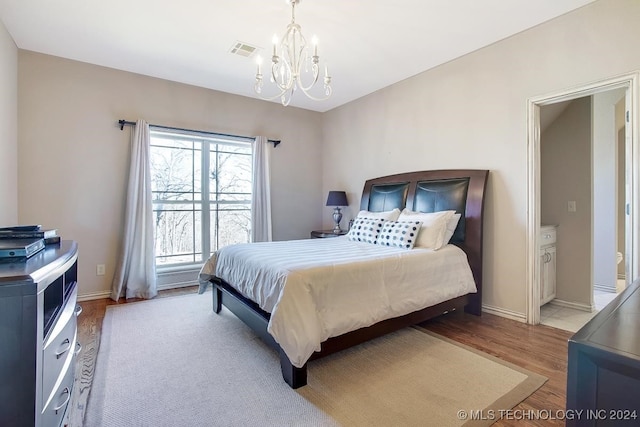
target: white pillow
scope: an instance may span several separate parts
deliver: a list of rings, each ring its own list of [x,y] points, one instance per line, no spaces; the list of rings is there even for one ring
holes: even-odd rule
[[[444,242],[444,234],[446,230],[446,226],[450,218],[455,214],[455,210],[442,211],[430,213],[415,212],[405,208],[400,215],[398,221],[421,221],[422,223],[415,247],[426,248],[437,250],[443,246]]]
[[[443,242],[443,246],[449,243],[455,231],[459,221],[461,217],[461,214],[457,213],[451,217],[447,223],[446,228],[444,235]]]
[[[376,240],[376,244],[384,246],[388,246],[397,247],[405,249],[411,249],[414,247],[421,225],[421,221],[386,221]]]
[[[389,221],[397,221],[399,216],[401,212],[398,208],[396,208],[390,211],[374,212],[363,210],[358,213],[356,217],[357,218],[382,219]]]
[[[356,218],[353,224],[347,234],[347,238],[352,241],[366,242],[367,243],[375,244],[376,240],[386,221],[382,219]]]

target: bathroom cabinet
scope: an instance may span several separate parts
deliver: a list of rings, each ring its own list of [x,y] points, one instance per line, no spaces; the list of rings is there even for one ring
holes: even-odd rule
[[[554,225],[545,225],[540,227],[540,247],[539,251],[540,261],[540,305],[544,305],[554,299],[556,295],[556,245],[557,227]]]

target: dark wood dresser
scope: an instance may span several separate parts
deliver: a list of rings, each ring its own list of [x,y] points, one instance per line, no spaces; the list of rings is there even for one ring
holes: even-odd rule
[[[76,356],[81,347],[77,340],[77,315],[81,312],[77,304],[77,243],[63,240],[61,244],[50,245],[29,259],[22,262],[0,263],[0,427],[57,427],[62,425],[74,382]]]
[[[640,280],[636,280],[601,311],[569,340],[568,353],[567,408],[573,419],[567,419],[566,426],[640,426]]]

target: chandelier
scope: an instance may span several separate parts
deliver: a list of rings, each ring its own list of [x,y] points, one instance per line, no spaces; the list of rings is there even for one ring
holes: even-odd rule
[[[312,38],[313,54],[311,54],[306,40],[301,31],[301,27],[295,21],[295,7],[301,0],[285,0],[292,5],[292,19],[279,43],[276,35],[273,39],[273,48],[270,80],[275,86],[278,92],[273,96],[263,97],[262,92],[263,87],[262,58],[258,56],[257,61],[257,70],[254,88],[255,92],[260,95],[263,100],[274,100],[279,98],[283,106],[288,106],[295,92],[300,89],[308,98],[317,101],[327,100],[332,93],[331,82],[327,66],[324,67],[324,96],[313,96],[311,91],[319,80],[320,72],[317,37]]]

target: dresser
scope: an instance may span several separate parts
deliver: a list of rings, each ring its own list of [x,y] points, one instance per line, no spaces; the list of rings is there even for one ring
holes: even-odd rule
[[[556,295],[556,264],[557,260],[556,253],[557,226],[553,225],[544,225],[540,227],[539,247],[540,267],[540,305],[544,305],[554,299]]]
[[[566,426],[640,426],[640,329],[640,280],[636,280],[593,318],[570,339],[568,345],[567,398],[567,410],[583,411],[580,419],[567,419]]]
[[[58,427],[62,423],[73,389],[76,359],[80,346],[77,340],[77,316],[81,310],[76,306],[77,296],[77,244],[72,241],[63,241],[59,244],[50,245],[26,261],[0,264],[0,426],[23,427]]]

